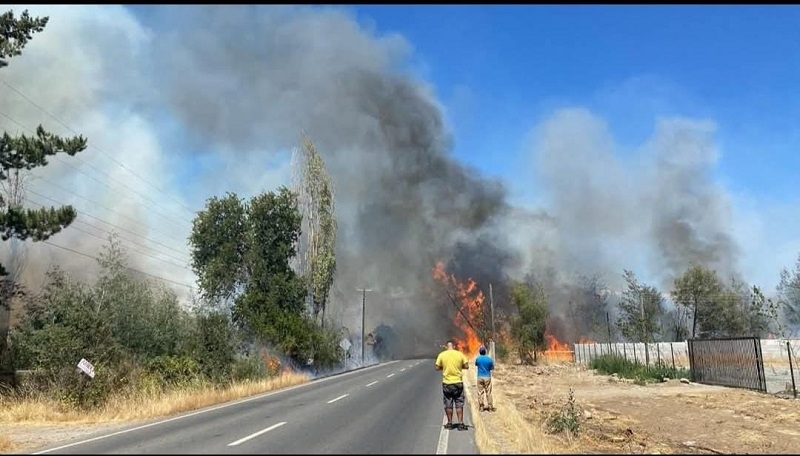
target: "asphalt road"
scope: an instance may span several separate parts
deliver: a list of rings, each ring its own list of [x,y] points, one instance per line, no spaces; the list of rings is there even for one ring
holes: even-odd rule
[[[377,454],[381,453],[408,454],[477,454],[472,426],[467,431],[445,430],[441,386],[441,373],[433,369],[433,359],[396,361],[317,380],[301,385],[144,424],[107,434],[102,434],[77,441],[67,441],[39,450],[36,454],[262,454],[268,453],[309,454]],[[468,403],[465,407],[465,423],[472,424]]]

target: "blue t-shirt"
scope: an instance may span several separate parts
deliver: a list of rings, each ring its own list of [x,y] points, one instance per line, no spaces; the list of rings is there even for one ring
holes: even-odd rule
[[[494,363],[491,357],[487,355],[480,355],[475,359],[475,364],[477,367],[477,378],[484,378],[491,377],[491,372],[494,368]]]

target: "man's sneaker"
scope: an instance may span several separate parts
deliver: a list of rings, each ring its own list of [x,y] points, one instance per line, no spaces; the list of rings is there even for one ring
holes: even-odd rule
[[[457,429],[460,431],[464,431],[468,430],[468,426],[464,423],[460,423],[456,425],[456,429]]]
[[[451,430],[455,428],[455,425],[451,423],[446,423],[445,425],[444,423],[444,428],[448,430]]]

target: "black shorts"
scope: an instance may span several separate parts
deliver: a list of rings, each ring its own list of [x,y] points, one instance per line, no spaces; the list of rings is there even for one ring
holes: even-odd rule
[[[443,402],[445,408],[463,408],[464,404],[464,390],[463,383],[458,383],[454,384],[443,384]]]

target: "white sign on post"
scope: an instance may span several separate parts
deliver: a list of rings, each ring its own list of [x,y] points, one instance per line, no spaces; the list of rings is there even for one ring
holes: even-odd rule
[[[348,351],[351,345],[350,341],[346,338],[343,338],[340,342],[339,346],[346,352]]]
[[[77,366],[81,371],[93,379],[95,375],[95,369],[93,365],[89,361],[84,358],[82,358]]]

